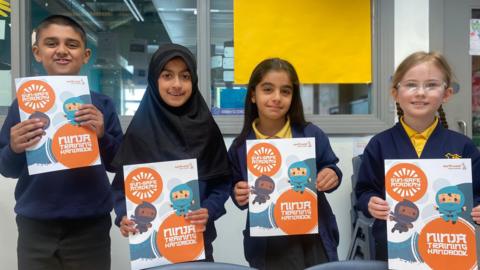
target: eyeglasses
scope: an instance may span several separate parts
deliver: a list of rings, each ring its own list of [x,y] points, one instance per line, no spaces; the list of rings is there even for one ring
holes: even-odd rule
[[[414,81],[409,81],[401,82],[397,84],[397,89],[401,89],[403,91],[407,91],[410,93],[415,93],[422,89],[426,92],[438,92],[445,89],[447,86],[445,82],[441,81],[437,81],[433,80],[434,81],[427,81],[422,83]]]

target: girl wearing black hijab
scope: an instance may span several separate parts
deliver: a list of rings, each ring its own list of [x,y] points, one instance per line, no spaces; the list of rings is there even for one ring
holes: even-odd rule
[[[222,135],[198,89],[198,80],[196,72],[196,65],[194,57],[188,49],[180,45],[174,44],[168,44],[160,47],[153,55],[149,65],[148,80],[148,86],[140,104],[126,132],[122,144],[112,164],[119,169],[112,184],[115,196],[115,211],[117,215],[115,222],[120,228],[122,235],[126,236],[130,233],[136,233],[133,222],[126,215],[126,209],[122,169],[123,165],[197,158],[201,209],[187,213],[187,219],[191,220],[192,224],[205,224],[204,236],[206,261],[213,261],[212,241],[216,238],[216,231],[213,222],[225,213],[224,203],[228,198],[230,190],[229,176],[230,172],[226,150]]]

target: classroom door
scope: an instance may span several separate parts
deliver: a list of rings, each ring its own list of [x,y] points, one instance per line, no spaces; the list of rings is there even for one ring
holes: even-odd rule
[[[480,146],[480,55],[471,55],[470,39],[475,37],[470,35],[470,25],[476,22],[471,19],[480,19],[480,1],[476,0],[442,0],[444,1],[430,0],[430,46],[431,50],[435,50],[443,52],[452,67],[458,87],[458,91],[445,107],[445,110],[450,129],[461,132],[474,139],[477,146]]]

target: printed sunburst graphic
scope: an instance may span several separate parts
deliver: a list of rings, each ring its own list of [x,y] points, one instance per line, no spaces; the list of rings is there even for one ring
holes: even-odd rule
[[[150,189],[146,190],[136,190],[132,191],[133,195],[138,197],[142,200],[144,200],[152,197],[153,195],[157,190],[157,189],[156,185],[151,185],[152,184],[149,185]],[[133,176],[133,182],[136,183],[141,183],[146,181],[151,182],[155,182],[156,180],[153,174],[148,172],[141,172],[137,175]]]
[[[397,178],[401,178],[406,179],[411,178],[415,179],[419,177],[418,173],[414,170],[406,169],[404,167],[393,173],[393,176]],[[399,194],[403,197],[405,196],[409,196],[410,197],[415,195],[421,188],[416,186],[412,186],[410,187],[395,187],[394,186],[393,191],[398,193]]]
[[[255,151],[255,155],[269,157],[268,160],[275,160],[275,154],[271,148],[261,147],[261,148]],[[275,164],[267,163],[263,163],[265,164],[255,164],[254,167],[256,169],[263,173],[271,171],[274,168]]]

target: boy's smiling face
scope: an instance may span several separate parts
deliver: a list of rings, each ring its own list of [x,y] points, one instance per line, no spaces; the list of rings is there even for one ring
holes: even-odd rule
[[[72,27],[56,24],[52,24],[41,30],[37,42],[32,49],[36,61],[41,63],[49,75],[78,75],[82,66],[88,62],[91,52],[86,46],[79,33],[76,32]]]

